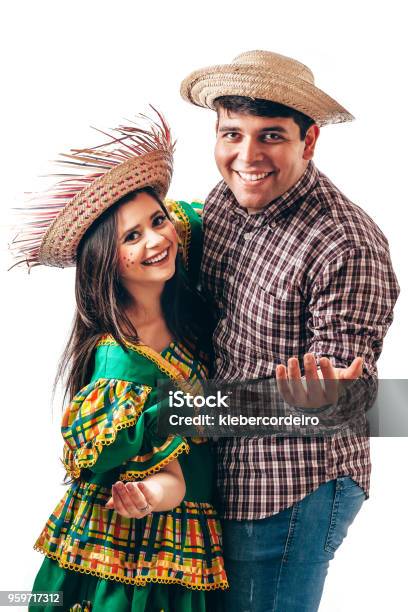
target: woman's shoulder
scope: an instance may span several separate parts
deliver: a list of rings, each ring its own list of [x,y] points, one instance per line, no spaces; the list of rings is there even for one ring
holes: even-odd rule
[[[171,216],[174,216],[181,221],[187,221],[192,224],[197,224],[201,226],[201,217],[204,203],[196,199],[190,202],[183,200],[174,200],[166,197],[164,203]]]
[[[157,367],[145,353],[143,346],[129,342],[125,342],[121,345],[111,334],[105,334],[99,340],[96,346],[94,369],[91,382],[101,379],[115,379],[151,385],[156,381],[158,373]]]
[[[203,204],[197,201],[189,203],[182,200],[177,200],[165,199],[165,205],[175,225],[179,238],[179,246],[184,265],[192,282],[196,284],[198,277],[200,267],[203,241],[201,211],[202,213]]]

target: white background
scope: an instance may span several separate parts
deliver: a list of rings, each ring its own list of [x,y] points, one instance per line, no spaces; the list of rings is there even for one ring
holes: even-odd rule
[[[2,64],[0,148],[3,246],[7,244],[7,210],[21,201],[21,192],[32,187],[33,177],[49,170],[48,160],[69,147],[92,145],[94,136],[87,126],[113,127],[116,122],[146,109],[149,102],[158,106],[167,117],[178,140],[175,175],[169,196],[181,199],[204,198],[218,178],[212,152],[214,140],[214,113],[183,103],[178,92],[180,82],[191,70],[217,63],[228,63],[241,51],[264,48],[295,57],[313,69],[317,85],[339,101],[358,118],[354,123],[323,128],[316,156],[316,164],[354,201],[370,214],[387,235],[402,291],[378,367],[382,378],[406,378],[405,354],[407,297],[406,195],[407,163],[406,29],[401,1],[386,2],[264,2],[162,2],[25,1],[3,2],[0,38]],[[58,401],[51,408],[51,389],[57,361],[65,342],[73,312],[73,270],[34,269],[29,277],[23,270],[5,271],[9,261],[3,249],[1,270],[2,308],[2,375],[1,466],[2,472],[0,589],[30,589],[42,559],[31,547],[53,507],[63,493],[59,430],[60,408]],[[329,572],[320,612],[402,611],[408,609],[406,589],[408,536],[406,524],[408,439],[372,440],[373,468],[371,498],[366,502]]]

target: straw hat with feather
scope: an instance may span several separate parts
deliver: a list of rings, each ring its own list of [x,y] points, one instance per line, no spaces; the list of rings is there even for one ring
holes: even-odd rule
[[[273,52],[259,50],[246,52],[239,55],[230,64],[213,66],[194,71],[181,83],[181,95],[187,101],[199,106],[215,109],[214,102],[220,96],[243,96],[272,101],[292,108],[310,117],[320,126],[331,123],[339,123],[355,119],[350,113],[331,97],[315,86],[313,74],[309,68],[296,60]]]
[[[128,122],[132,125],[116,127],[111,133],[101,132],[110,139],[103,144],[92,148],[72,149],[69,154],[61,154],[57,163],[68,169],[63,178],[47,191],[37,194],[28,194],[27,205],[17,211],[22,217],[20,230],[10,246],[18,263],[25,263],[30,267],[41,264],[60,267],[76,265],[76,251],[81,239],[92,224],[100,215],[121,198],[134,191],[148,186],[152,187],[160,198],[164,199],[168,191],[172,175],[174,146],[169,128],[163,116],[153,108],[157,115],[157,121],[143,115],[139,116],[138,123]]]

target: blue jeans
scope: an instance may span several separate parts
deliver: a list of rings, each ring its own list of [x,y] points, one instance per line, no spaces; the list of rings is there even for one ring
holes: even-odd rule
[[[316,612],[319,606],[329,563],[346,535],[365,498],[363,490],[349,477],[342,477],[321,485],[313,492],[289,508],[265,519],[250,521],[224,520],[223,527],[224,555],[230,588],[223,596],[223,604],[225,612]]]

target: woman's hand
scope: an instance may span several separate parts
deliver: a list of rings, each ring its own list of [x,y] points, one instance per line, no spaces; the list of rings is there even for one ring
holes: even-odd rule
[[[315,357],[310,353],[304,355],[304,365],[305,377],[301,376],[298,358],[292,358],[288,360],[288,368],[282,364],[277,366],[276,375],[278,389],[283,400],[293,406],[307,408],[319,408],[323,406],[337,403],[340,392],[339,382],[353,380],[359,378],[362,373],[363,360],[359,357],[354,359],[351,365],[347,368],[335,368],[327,357],[322,357],[319,362],[320,372],[318,371]]]
[[[153,512],[163,499],[163,491],[161,486],[153,481],[147,482],[129,482],[125,483],[118,481],[112,487],[112,496],[106,504],[106,508],[116,510],[120,515],[129,518],[136,518],[140,519]]]
[[[184,478],[180,465],[177,459],[175,459],[163,467],[161,471],[148,477],[144,480],[140,482],[129,482],[125,483],[121,481],[116,482],[112,487],[112,496],[105,505],[106,508],[114,510],[124,517],[141,519],[152,512],[167,511],[172,509],[179,505],[184,497],[186,489]]]

